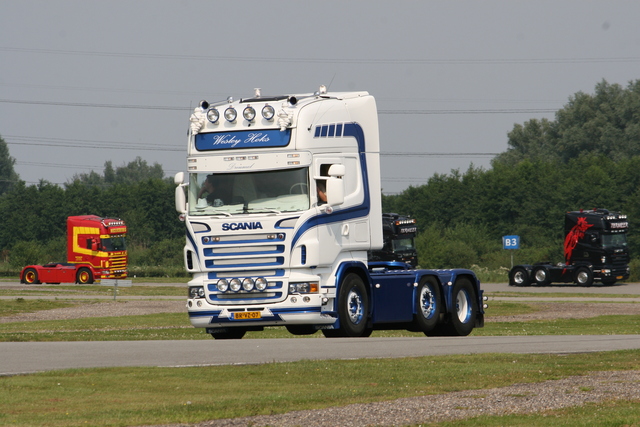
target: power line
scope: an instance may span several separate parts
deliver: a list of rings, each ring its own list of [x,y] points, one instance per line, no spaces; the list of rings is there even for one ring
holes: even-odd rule
[[[154,151],[161,151],[180,152],[184,151],[184,147],[161,145],[138,144],[130,142],[104,141],[43,137],[33,137],[10,135],[3,136],[7,144],[16,145],[41,146],[55,147],[78,148],[105,149],[133,150]]]
[[[457,114],[531,114],[556,113],[557,109],[546,108],[542,109],[522,109],[516,108],[514,109],[466,109],[462,110],[450,109],[438,109],[424,110],[414,109],[392,110],[377,110],[380,115],[438,115],[448,114],[452,115]],[[0,99],[0,103],[6,103],[32,105],[43,105],[72,107],[95,108],[129,109],[152,110],[181,111],[191,111],[190,107],[161,106],[149,105],[104,104],[98,103],[84,103],[72,102],[50,101],[35,101],[4,99]]]
[[[374,58],[370,59],[360,58],[314,58],[271,57],[212,56],[202,55],[144,53],[111,52],[99,51],[89,51],[12,47],[0,46],[0,51],[10,52],[82,56],[113,57],[141,59],[180,60],[215,61],[257,62],[314,63],[381,64],[467,65],[472,64],[485,65],[508,64],[555,64],[578,63],[605,63],[620,62],[625,63],[640,62],[640,57],[621,57],[599,58],[595,57],[579,58],[533,58],[459,59],[454,58],[440,59],[392,58]]]

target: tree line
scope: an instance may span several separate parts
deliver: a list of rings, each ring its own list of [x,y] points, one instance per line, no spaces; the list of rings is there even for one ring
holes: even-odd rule
[[[629,216],[630,227],[629,246],[633,257],[640,255],[640,241],[634,237],[640,223],[640,80],[629,83],[626,88],[603,81],[596,85],[594,94],[578,93],[569,98],[569,102],[555,114],[555,120],[535,119],[516,125],[508,135],[508,149],[493,159],[490,169],[471,167],[465,172],[455,170],[448,174],[434,174],[425,185],[410,187],[397,196],[383,196],[383,210],[414,215],[421,230],[417,243],[421,265],[435,268],[468,267],[474,264],[493,268],[509,266],[508,254],[502,248],[502,235],[521,235],[521,250],[517,251],[518,262],[563,261],[562,248],[564,212],[572,210],[602,208],[625,213]]]
[[[576,93],[553,119],[533,119],[517,125],[508,133],[508,149],[492,160],[489,170],[472,166],[465,172],[454,170],[448,174],[435,174],[423,185],[409,187],[399,195],[383,196],[383,211],[407,214],[417,218],[419,227],[417,242],[420,264],[424,267],[435,268],[483,266],[490,268],[509,267],[511,254],[502,249],[502,235],[521,235],[521,250],[517,251],[515,262],[562,261],[563,215],[568,210],[603,208],[628,214],[631,227],[629,245],[633,256],[640,256],[640,242],[634,238],[640,222],[640,79],[624,87],[604,81],[597,83],[594,94]],[[160,165],[149,165],[139,157],[124,167],[115,167],[107,161],[103,173],[78,174],[62,187],[43,181],[28,187],[13,171],[15,160],[10,157],[5,143],[0,137],[0,210],[3,220],[0,230],[0,249],[3,261],[13,261],[14,265],[54,261],[53,256],[65,257],[64,240],[67,216],[89,214],[122,218],[128,223],[131,264],[175,266],[175,271],[181,270],[185,227],[178,219],[174,207],[174,183],[165,177]]]
[[[114,168],[111,162],[106,162],[104,173],[77,174],[68,182],[61,186],[42,180],[38,184],[27,186],[23,181],[14,179],[0,196],[0,215],[3,219],[0,228],[0,249],[3,261],[10,264],[14,269],[27,264],[57,261],[66,261],[66,217],[73,215],[92,215],[121,218],[127,223],[129,232],[127,238],[131,263],[146,266],[173,266],[175,271],[182,267],[182,248],[184,244],[184,224],[179,221],[174,205],[174,195],[175,185],[171,179],[166,179],[159,163],[149,166],[143,159],[137,158],[125,166]],[[0,138],[0,145],[5,144]]]

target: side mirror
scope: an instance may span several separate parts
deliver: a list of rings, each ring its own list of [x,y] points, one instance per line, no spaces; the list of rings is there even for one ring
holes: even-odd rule
[[[176,185],[180,185],[183,184],[184,180],[184,172],[178,172],[174,177],[174,182]]]
[[[328,173],[329,176],[334,177],[342,177],[346,174],[346,169],[344,165],[342,164],[334,164],[330,166]]]
[[[327,197],[327,206],[334,206],[342,204],[344,201],[344,182],[342,179],[335,177],[331,177],[326,180],[326,185],[327,189],[326,193]]]
[[[174,182],[177,186],[175,190],[175,205],[176,211],[180,214],[184,214],[187,212],[186,205],[186,197],[184,189],[185,184],[183,183],[184,179],[184,172],[178,172],[174,177]]]

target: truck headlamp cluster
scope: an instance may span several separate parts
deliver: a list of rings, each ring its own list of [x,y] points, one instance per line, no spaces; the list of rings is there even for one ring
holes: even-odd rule
[[[261,292],[265,291],[268,286],[267,280],[263,277],[259,277],[255,279],[248,277],[243,279],[233,278],[229,280],[225,279],[221,279],[216,282],[216,287],[218,291],[224,293],[229,291],[234,292],[244,291],[245,292],[255,292],[253,291]]]
[[[200,286],[189,287],[189,298],[195,299],[196,298],[204,298],[205,294],[204,288]]]
[[[289,294],[295,294],[318,293],[318,283],[308,282],[302,282],[298,283],[289,283]]]

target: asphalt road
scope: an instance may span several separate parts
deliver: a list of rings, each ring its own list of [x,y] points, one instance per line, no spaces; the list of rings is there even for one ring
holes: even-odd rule
[[[415,357],[419,356],[488,353],[557,353],[561,354],[626,349],[640,349],[640,335],[614,335],[586,336],[543,336],[402,338],[349,338],[249,339],[222,341],[210,340],[180,341],[51,342],[18,342],[0,343],[0,375],[6,375],[72,368],[143,366],[176,367],[243,364],[255,364],[309,360]]]
[[[283,339],[248,339],[224,341],[208,340],[184,341],[126,341],[92,342],[14,342],[0,343],[0,375],[6,375],[72,368],[143,366],[177,367],[186,366],[244,364],[253,364],[307,360],[408,357],[436,355],[484,353],[574,353],[626,349],[640,349],[640,335],[585,335],[581,336],[545,336],[422,338],[345,338],[337,339],[315,338]],[[640,295],[640,283],[605,287],[577,287],[569,285],[544,287],[513,288],[503,284],[486,284],[482,287],[488,292],[509,291],[520,292],[554,292],[567,293],[567,298],[572,293],[600,293]]]

